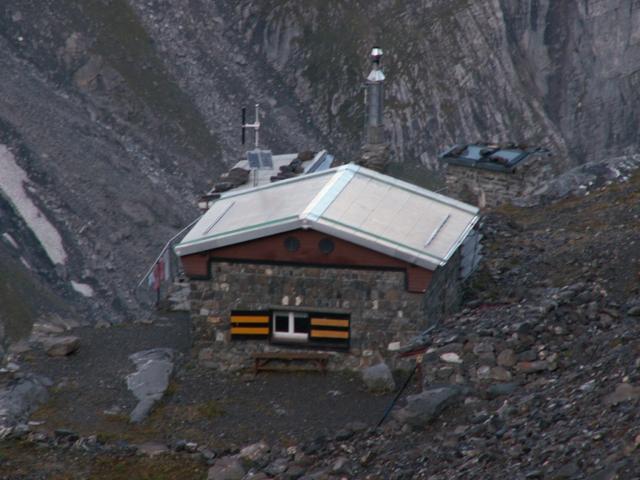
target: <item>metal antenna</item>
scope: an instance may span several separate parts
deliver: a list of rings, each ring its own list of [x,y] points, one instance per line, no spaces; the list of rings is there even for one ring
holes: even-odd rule
[[[245,134],[246,114],[246,108],[244,107],[242,107],[242,116],[241,127],[242,135],[241,137],[242,141],[242,145],[246,144],[245,143]]]
[[[245,139],[245,128],[253,128],[255,132],[255,149],[258,149],[259,145],[259,131],[260,127],[259,112],[259,104],[255,104],[255,119],[254,123],[250,124],[246,123],[246,110],[244,107],[242,110],[242,142],[244,145]]]

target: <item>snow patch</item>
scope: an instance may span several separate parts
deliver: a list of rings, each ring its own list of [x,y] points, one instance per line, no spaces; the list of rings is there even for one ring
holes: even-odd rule
[[[79,293],[86,297],[93,297],[94,293],[94,292],[91,286],[83,283],[72,281],[70,282],[74,290]]]
[[[55,264],[66,264],[67,257],[60,234],[33,202],[27,194],[25,189],[28,184],[29,180],[26,174],[17,164],[13,155],[5,145],[0,145],[0,191],[11,203],[37,238],[50,259]]]
[[[32,270],[32,268],[31,266],[25,258],[21,256],[20,259],[21,262],[27,269]]]
[[[17,250],[19,248],[17,243],[16,242],[10,234],[5,232],[4,234],[3,232],[2,238],[15,249]]]

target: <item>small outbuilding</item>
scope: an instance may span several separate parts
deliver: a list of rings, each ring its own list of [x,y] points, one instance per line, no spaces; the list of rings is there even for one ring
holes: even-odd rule
[[[513,144],[505,144],[501,145],[485,143],[456,145],[439,154],[439,158],[446,166],[445,179],[448,194],[458,199],[482,207],[493,207],[507,203],[511,203],[534,192],[550,178],[551,166],[548,160],[551,152],[542,148],[529,148],[525,146]]]
[[[461,300],[461,276],[472,269],[478,236],[475,230],[478,208],[354,164],[348,164],[252,187],[223,192],[175,249],[191,284],[191,307],[196,345],[200,352],[200,359],[226,371],[250,366],[251,353],[283,350],[332,351],[329,369],[358,368],[376,357],[390,358],[399,345],[425,329],[430,323],[455,310]]]

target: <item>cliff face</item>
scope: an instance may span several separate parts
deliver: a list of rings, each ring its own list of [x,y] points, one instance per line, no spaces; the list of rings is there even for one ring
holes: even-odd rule
[[[549,0],[521,2],[515,1],[502,1],[502,8],[508,21],[507,38],[520,76],[530,78],[529,87],[541,101],[546,116],[553,124],[564,140],[570,156],[577,162],[637,152],[637,130],[640,113],[640,96],[638,92],[640,48],[640,4],[636,1],[614,1],[556,2]]]
[[[420,163],[437,169],[436,153],[447,144],[481,139],[512,140],[551,147],[557,154],[559,170],[595,159],[626,154],[637,151],[640,55],[640,4],[634,0],[559,2],[548,0],[486,0],[352,1],[236,0],[232,2],[197,0],[111,0],[61,1],[5,0],[0,7],[0,144],[9,146],[16,163],[28,175],[28,196],[61,235],[69,260],[55,269],[4,194],[0,208],[7,214],[0,225],[18,242],[18,249],[4,241],[0,248],[40,266],[26,273],[42,278],[66,301],[76,300],[99,312],[127,312],[137,302],[129,290],[165,241],[197,215],[194,200],[214,177],[243,153],[238,130],[240,107],[259,102],[265,110],[262,142],[277,152],[328,147],[347,162],[358,149],[363,131],[362,82],[369,69],[367,53],[377,43],[387,52],[383,62],[387,76],[386,121],[395,159],[407,168]],[[96,296],[84,298],[70,287],[72,281],[92,286]]]
[[[445,145],[479,139],[510,139],[549,146],[565,158],[564,166],[604,157],[626,154],[636,149],[638,115],[637,71],[639,66],[640,4],[631,0],[556,2],[549,0],[490,0],[479,2],[460,0],[425,0],[414,2],[333,2],[329,9],[321,2],[239,2],[230,23],[252,41],[300,100],[313,105],[314,122],[330,137],[347,144],[358,138],[362,112],[358,85],[367,66],[364,60],[371,44],[381,44],[388,53],[384,61],[388,79],[387,98],[387,121],[398,162],[420,160],[433,166],[436,152]]]

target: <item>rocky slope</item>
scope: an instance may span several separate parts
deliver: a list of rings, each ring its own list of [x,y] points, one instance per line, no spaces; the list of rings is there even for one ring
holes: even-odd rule
[[[28,382],[45,375],[51,379],[50,400],[30,416],[34,423],[24,423],[26,412],[0,432],[1,474],[11,478],[45,478],[51,471],[69,478],[126,478],[131,476],[203,479],[328,479],[359,478],[422,479],[483,478],[593,480],[638,478],[640,436],[637,407],[640,400],[640,245],[637,238],[637,222],[640,217],[640,173],[628,181],[592,189],[585,194],[541,207],[506,208],[487,215],[484,225],[486,260],[469,289],[464,309],[420,338],[422,378],[413,380],[388,419],[376,427],[392,395],[381,397],[365,392],[359,378],[305,374],[228,376],[193,367],[188,356],[175,366],[175,376],[153,414],[140,425],[129,425],[126,415],[136,404],[123,379],[135,369],[127,354],[143,349],[166,347],[188,352],[188,319],[159,318],[151,325],[128,325],[103,331],[88,327],[73,330],[82,339],[79,351],[70,357],[42,362],[45,353],[34,345],[14,354],[16,377]],[[401,386],[414,364],[410,359],[407,370],[396,372]],[[0,395],[0,406],[6,405],[6,396]]]
[[[231,75],[224,66],[233,63],[233,51],[219,43],[218,57],[206,59],[202,44],[183,49],[197,60],[185,61],[168,58],[165,43],[172,44],[171,30],[155,32],[143,24],[134,8],[125,2],[4,2],[0,10],[0,56],[3,96],[0,105],[0,144],[8,148],[3,169],[8,178],[10,166],[24,172],[26,198],[17,200],[5,190],[0,198],[4,212],[2,227],[12,238],[0,244],[7,256],[26,260],[15,267],[28,277],[36,277],[54,290],[51,295],[63,304],[71,302],[81,309],[75,315],[89,317],[103,316],[113,320],[136,314],[137,299],[131,291],[165,241],[196,217],[195,199],[240,152],[238,122],[240,100],[264,100],[259,87],[249,81],[242,67]],[[267,130],[265,140],[286,151],[315,146],[306,121],[297,119],[292,107],[289,122],[278,127],[277,143]],[[46,241],[34,234],[21,216],[20,202],[28,201],[60,237],[64,256],[52,258],[46,250]],[[32,312],[33,316],[50,312],[56,302],[45,302]],[[200,82],[197,89],[188,90],[189,83],[210,76],[211,82]],[[206,41],[217,45],[221,24]],[[2,317],[6,322],[12,314],[2,306]],[[184,27],[171,16],[171,28]]]
[[[637,240],[640,177],[637,173],[630,182],[594,189],[587,196],[570,198],[546,207],[501,210],[488,216],[483,227],[488,255],[483,269],[475,278],[464,310],[439,324],[418,342],[423,348],[420,361],[422,392],[402,398],[383,427],[365,429],[353,425],[285,449],[276,444],[269,448],[257,444],[219,460],[209,472],[209,479],[223,478],[234,470],[269,478],[377,478],[442,480],[456,478],[564,479],[626,479],[637,478],[640,431],[637,427],[640,387],[638,378],[640,317],[640,245]],[[257,458],[247,461],[248,452],[261,451]]]
[[[386,121],[399,175],[424,175],[411,167],[420,163],[436,168],[436,151],[451,142],[493,138],[547,145],[557,153],[557,168],[636,152],[639,97],[635,83],[638,63],[638,7],[632,0],[586,1],[578,5],[540,0],[378,2],[312,2],[239,0],[232,2],[148,0],[29,1],[7,0],[0,7],[0,144],[8,147],[13,161],[28,177],[27,196],[40,214],[59,233],[66,256],[64,263],[51,258],[5,194],[1,197],[2,231],[13,238],[0,243],[2,270],[9,271],[8,258],[25,259],[10,268],[51,290],[38,309],[45,313],[71,301],[80,309],[77,316],[133,317],[138,300],[130,291],[164,242],[197,215],[193,200],[219,172],[242,154],[237,127],[239,107],[259,102],[267,112],[262,141],[276,151],[329,147],[347,161],[358,148],[362,131],[362,80],[368,68],[367,52],[377,42],[388,52],[384,62],[388,77]]]

